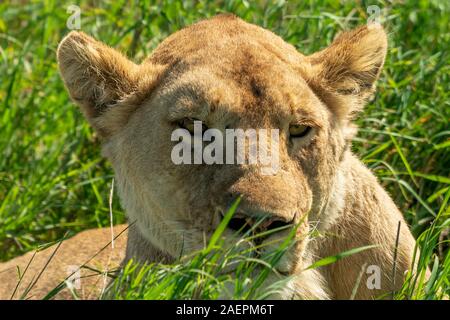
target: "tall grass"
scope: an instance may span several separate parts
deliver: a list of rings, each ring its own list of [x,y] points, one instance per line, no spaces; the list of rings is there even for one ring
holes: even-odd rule
[[[132,261],[118,271],[118,275],[112,275],[113,280],[101,298],[117,299],[234,299],[299,298],[295,291],[291,289],[290,282],[294,282],[300,273],[333,263],[348,256],[374,247],[373,245],[357,248],[321,259],[310,265],[306,265],[294,275],[288,276],[279,273],[276,268],[285,253],[298,241],[303,241],[314,236],[312,232],[301,239],[294,239],[298,227],[305,221],[300,221],[297,225],[285,226],[262,232],[258,231],[258,225],[264,222],[264,218],[260,219],[245,232],[243,227],[235,233],[239,240],[232,243],[226,243],[226,239],[223,234],[230,220],[239,206],[239,198],[228,211],[209,241],[203,249],[182,258],[180,262],[172,265],[152,264],[143,266]],[[257,238],[264,238],[287,229],[290,233],[285,237],[255,245]],[[267,250],[269,245],[277,245],[274,249]]]
[[[357,120],[360,130],[353,147],[354,151],[369,166],[392,196],[410,225],[423,255],[416,257],[422,272],[427,264],[432,270],[431,281],[425,282],[423,273],[411,274],[397,298],[440,298],[449,287],[449,223],[450,213],[448,202],[450,189],[449,166],[450,71],[449,30],[450,5],[444,1],[367,1],[349,2],[327,0],[289,2],[285,1],[180,1],[86,1],[80,1],[82,30],[123,51],[136,61],[142,60],[167,35],[187,25],[220,12],[233,12],[246,20],[270,29],[307,54],[326,46],[338,32],[367,22],[369,5],[379,5],[383,22],[389,33],[389,53],[376,96]],[[73,1],[1,1],[0,9],[0,260],[6,260],[46,243],[60,239],[67,231],[77,232],[87,228],[109,226],[108,192],[112,177],[111,166],[101,158],[98,140],[77,109],[70,101],[57,71],[55,53],[58,42],[68,32],[66,21],[70,14],[66,10]],[[114,222],[124,222],[124,214],[115,200],[113,206]]]

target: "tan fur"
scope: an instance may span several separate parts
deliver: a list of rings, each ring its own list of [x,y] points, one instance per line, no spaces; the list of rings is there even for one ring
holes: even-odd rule
[[[304,56],[273,33],[229,15],[221,15],[186,28],[170,36],[139,66],[127,60],[123,55],[80,32],[71,32],[58,47],[58,62],[63,79],[72,97],[81,107],[87,118],[103,139],[103,154],[113,163],[120,196],[130,222],[135,223],[129,231],[126,259],[133,258],[143,261],[172,261],[182,253],[189,253],[201,248],[220,220],[219,212],[224,210],[236,195],[244,196],[239,210],[248,214],[264,212],[277,219],[296,222],[305,221],[297,231],[297,242],[276,267],[284,274],[298,275],[286,287],[280,298],[332,299],[349,299],[363,265],[378,265],[382,272],[381,290],[371,290],[365,285],[368,275],[364,272],[355,298],[372,299],[393,289],[392,269],[397,223],[402,223],[398,252],[395,289],[401,284],[403,273],[410,267],[414,240],[400,212],[373,175],[350,151],[351,140],[356,130],[350,121],[374,91],[375,82],[380,74],[387,50],[386,34],[380,26],[362,27],[342,34],[327,48],[310,56]],[[173,165],[170,156],[173,145],[169,138],[176,122],[185,117],[201,119],[209,128],[276,128],[280,129],[280,170],[273,176],[263,176],[255,165]],[[318,259],[357,247],[377,243],[377,248],[360,253],[318,270],[300,271]],[[288,130],[290,123],[301,123],[312,127],[312,133],[304,139],[288,140]],[[73,247],[75,261],[82,253],[74,238],[66,242]],[[317,229],[322,236],[312,239],[304,236],[312,229]],[[86,233],[93,245],[98,243],[96,231]],[[266,241],[285,236],[287,232],[270,237]],[[227,230],[227,235],[232,240],[232,232]],[[14,265],[17,259],[7,263]]]
[[[71,276],[71,274],[79,270],[81,290],[75,290],[79,299],[97,299],[110,280],[105,273],[117,270],[124,257],[127,235],[127,225],[118,225],[113,228],[112,232],[117,237],[114,241],[114,249],[111,245],[111,230],[108,228],[84,231],[62,242],[60,246],[54,245],[38,252],[31,252],[0,265],[0,299],[42,299],[61,283]],[[65,288],[55,296],[59,299],[70,299],[74,297],[69,289]],[[31,291],[26,289],[31,286]]]

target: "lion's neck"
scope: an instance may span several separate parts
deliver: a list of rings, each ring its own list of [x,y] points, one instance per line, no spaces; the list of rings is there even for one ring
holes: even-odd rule
[[[348,179],[345,160],[336,172],[333,183],[330,188],[330,191],[327,196],[316,200],[318,202],[317,207],[310,212],[309,219],[311,226],[320,232],[324,232],[329,229],[344,212],[346,204],[346,196],[349,191],[349,188],[347,182]]]
[[[146,263],[169,263],[173,261],[172,257],[166,253],[160,250],[142,235],[136,226],[137,225],[132,224],[129,229],[128,236],[127,246],[126,251],[125,263],[132,259],[139,262]]]

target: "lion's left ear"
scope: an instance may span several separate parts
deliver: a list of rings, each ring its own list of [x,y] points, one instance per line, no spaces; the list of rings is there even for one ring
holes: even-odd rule
[[[310,74],[311,76],[308,81],[313,89],[320,98],[335,111],[338,116],[347,118],[352,114],[359,111],[364,105],[366,101],[374,91],[375,87],[375,83],[381,72],[384,63],[387,50],[387,37],[385,32],[381,26],[377,24],[372,24],[344,33],[337,37],[333,43],[327,48],[308,57],[311,67]]]
[[[72,98],[80,107],[89,122],[102,138],[106,138],[118,132],[126,123],[130,115],[139,107],[141,102],[151,93],[157,84],[164,69],[164,66],[146,62],[139,65],[134,63],[118,51],[87,35],[82,32],[72,31],[61,42],[58,47],[57,56],[60,73]]]
[[[58,47],[57,54],[59,68],[63,79],[73,100],[79,104],[89,119],[98,116],[106,110],[108,106],[112,105],[133,90],[136,83],[136,76],[137,66],[123,55],[114,49],[107,46],[82,32],[72,31],[61,42]]]

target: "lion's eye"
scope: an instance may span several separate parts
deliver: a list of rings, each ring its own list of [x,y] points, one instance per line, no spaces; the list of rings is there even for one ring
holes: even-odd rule
[[[297,125],[292,125],[289,127],[289,131],[290,137],[295,138],[303,137],[307,135],[310,132],[311,128],[311,127],[305,125],[295,124]]]
[[[184,118],[178,122],[178,126],[187,130],[192,134],[194,134],[195,124],[197,122],[201,123],[202,133],[207,130],[207,128],[200,120],[191,118]]]

